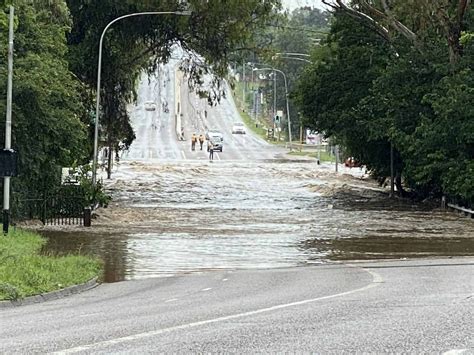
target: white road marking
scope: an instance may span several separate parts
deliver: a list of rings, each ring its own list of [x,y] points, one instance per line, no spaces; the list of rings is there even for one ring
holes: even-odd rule
[[[202,292],[211,290],[213,288],[206,288],[201,290]]]
[[[442,353],[442,355],[460,355],[465,353],[469,350],[467,349],[453,349],[446,352]]]
[[[185,154],[183,150],[181,150],[181,154],[183,159],[186,160],[186,158]]]
[[[225,278],[221,280],[223,281],[221,282],[224,282],[229,281],[227,280],[229,279]]]
[[[378,274],[373,271],[365,269],[361,269],[372,275],[373,279],[371,283],[361,288],[335,294],[283,304],[241,313],[195,322],[141,333],[107,340],[54,352],[51,354],[69,354],[87,351],[98,351],[98,347],[104,347],[116,345],[123,343],[156,336],[180,330],[188,329],[211,324],[235,319],[257,315],[312,303],[319,301],[345,296],[360,292],[365,291],[378,286],[383,282],[383,278]]]
[[[169,299],[163,302],[167,303],[172,302],[179,300],[176,298],[172,298],[174,299]]]

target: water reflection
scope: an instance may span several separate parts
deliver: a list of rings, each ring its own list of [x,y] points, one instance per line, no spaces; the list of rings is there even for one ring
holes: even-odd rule
[[[157,165],[132,163],[121,167],[108,186],[114,197],[114,203],[110,208],[99,211],[99,216],[91,230],[44,231],[50,240],[47,246],[48,251],[63,253],[79,251],[100,256],[105,262],[105,281],[109,282],[155,276],[162,276],[216,269],[265,268],[323,263],[338,260],[458,255],[474,255],[474,220],[430,208],[426,206],[388,200],[373,183],[342,175],[337,177],[325,166],[315,169],[313,164],[294,162],[283,164],[274,161],[246,163],[165,163]]]

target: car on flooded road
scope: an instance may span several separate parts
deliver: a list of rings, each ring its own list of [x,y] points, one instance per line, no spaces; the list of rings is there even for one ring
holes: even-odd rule
[[[153,101],[147,101],[144,103],[144,107],[146,111],[155,111],[156,109],[156,103]]]
[[[223,150],[223,145],[222,141],[218,140],[214,140],[212,139],[207,141],[207,149],[208,153],[210,150],[210,146],[211,142],[213,145],[213,149],[214,151],[218,151],[222,152]]]
[[[245,125],[241,122],[235,122],[233,125],[232,130],[232,134],[246,134]]]
[[[206,131],[205,136],[206,140],[210,140],[211,138],[218,139],[221,141],[223,141],[223,135],[219,130],[215,129],[208,129],[210,130]]]

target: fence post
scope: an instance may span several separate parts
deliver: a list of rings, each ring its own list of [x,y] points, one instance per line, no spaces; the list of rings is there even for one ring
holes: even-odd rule
[[[91,209],[90,207],[86,207],[85,209],[84,207],[84,219],[83,223],[84,227],[91,227]]]

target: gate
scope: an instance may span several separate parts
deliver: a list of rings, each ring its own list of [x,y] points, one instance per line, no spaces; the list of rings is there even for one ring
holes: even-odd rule
[[[39,220],[45,225],[76,225],[91,226],[91,210],[82,188],[78,185],[64,185],[54,191],[51,191],[41,198],[25,198],[25,195],[16,195],[13,200],[12,207],[12,220],[16,221],[35,220]]]

